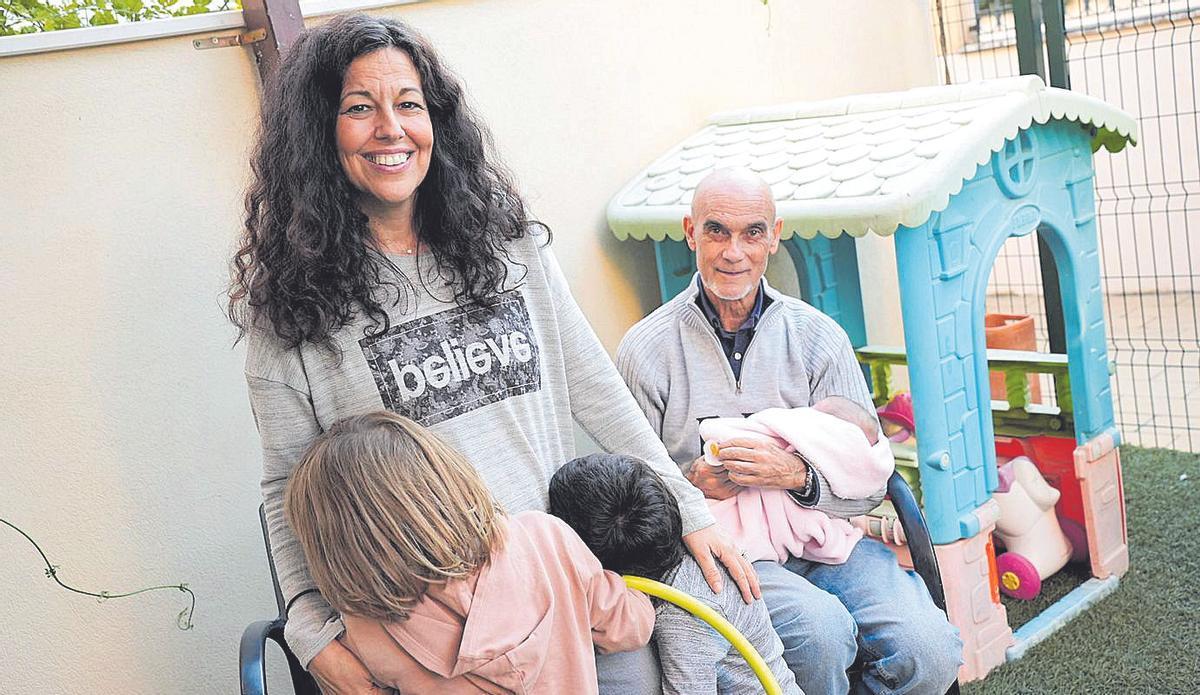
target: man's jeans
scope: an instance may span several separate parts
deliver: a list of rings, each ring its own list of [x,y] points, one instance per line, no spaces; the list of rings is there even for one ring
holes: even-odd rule
[[[854,693],[913,693],[917,695],[944,694],[956,677],[963,649],[957,631],[934,604],[918,574],[900,568],[893,553],[877,540],[863,538],[843,565],[828,565],[791,558],[785,565],[764,561],[754,563],[772,621],[784,645],[784,657],[806,695]],[[862,674],[852,684],[846,672],[861,657]]]

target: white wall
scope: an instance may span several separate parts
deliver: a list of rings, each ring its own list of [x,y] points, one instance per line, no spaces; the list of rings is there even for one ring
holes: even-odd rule
[[[186,597],[173,591],[102,603],[69,594],[44,577],[35,551],[15,533],[0,527],[0,693],[203,693],[235,691],[237,642],[244,624],[275,612],[257,524],[259,460],[233,335],[221,312],[226,265],[236,233],[257,101],[257,75],[246,48],[193,51],[192,35],[0,59],[0,212],[0,290],[6,313],[0,337],[0,513],[41,541],[67,583],[113,591],[186,580],[199,595],[195,630],[181,633],[173,622]],[[460,72],[538,215],[555,229],[557,252],[585,311],[611,350],[626,328],[657,303],[651,247],[613,239],[602,218],[606,200],[627,178],[718,110],[905,87],[934,81],[926,5],[918,0],[841,3],[742,0],[658,1],[481,0],[477,2],[429,2],[387,10],[421,27]]]
[[[237,190],[242,186],[250,127],[257,106],[255,70],[241,50],[199,53],[184,37],[0,60],[3,143],[0,148],[0,289],[5,308],[0,343],[0,466],[0,515],[24,528],[45,547],[64,581],[91,590],[126,591],[148,585],[187,581],[200,596],[193,632],[176,630],[175,619],[187,596],[171,591],[102,603],[66,593],[44,576],[33,548],[8,528],[0,528],[0,622],[3,626],[0,693],[208,692],[233,690],[237,635],[250,617],[268,616],[272,601],[261,550],[255,546],[256,464],[251,445],[255,436],[240,378],[240,356],[230,349],[232,334],[220,315],[222,273],[238,218]]]
[[[408,19],[427,33],[467,82],[470,93],[485,114],[506,159],[527,190],[533,209],[560,235],[556,250],[564,267],[586,272],[567,273],[578,299],[605,344],[613,349],[629,325],[659,303],[650,242],[618,242],[609,232],[602,214],[610,196],[642,167],[700,127],[711,113],[721,110],[874,91],[886,91],[935,82],[927,4],[923,2],[773,2],[764,7],[758,0],[712,0],[708,2],[585,3],[538,0],[533,2],[427,3],[403,8],[393,14]]]

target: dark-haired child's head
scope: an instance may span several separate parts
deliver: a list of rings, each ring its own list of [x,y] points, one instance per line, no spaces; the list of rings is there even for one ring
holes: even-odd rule
[[[677,501],[660,476],[645,463],[633,457],[611,454],[593,454],[572,460],[559,469],[552,479],[549,486],[550,512],[570,525],[608,570],[660,580],[683,560],[684,550],[681,540],[682,523]]]

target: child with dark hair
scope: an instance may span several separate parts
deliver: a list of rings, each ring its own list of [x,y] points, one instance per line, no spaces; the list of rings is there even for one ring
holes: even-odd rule
[[[569,524],[609,571],[655,579],[690,595],[716,611],[737,628],[762,655],[786,695],[803,695],[782,657],[783,645],[772,627],[768,611],[761,599],[747,605],[728,576],[724,577],[722,593],[713,594],[700,569],[680,543],[681,519],[676,500],[659,475],[648,464],[627,455],[593,454],[571,460],[554,474],[549,487],[550,512]],[[759,686],[756,675],[734,647],[704,622],[672,604],[656,600],[656,618],[653,634],[662,667],[664,695],[710,692],[731,693],[758,692]]]

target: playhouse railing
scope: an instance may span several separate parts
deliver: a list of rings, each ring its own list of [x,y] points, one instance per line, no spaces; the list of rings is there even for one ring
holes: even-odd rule
[[[1074,428],[1072,397],[1066,355],[1023,351],[987,349],[988,370],[1005,374],[1006,400],[991,400],[995,433],[999,435],[1021,437],[1043,434],[1054,436],[1073,436]],[[887,403],[896,393],[893,381],[892,367],[898,366],[907,367],[907,356],[903,348],[887,346],[864,346],[856,351],[859,362],[869,367],[873,398],[877,406]],[[1050,374],[1053,382],[1056,404],[1050,405],[1030,402],[1030,375]]]

